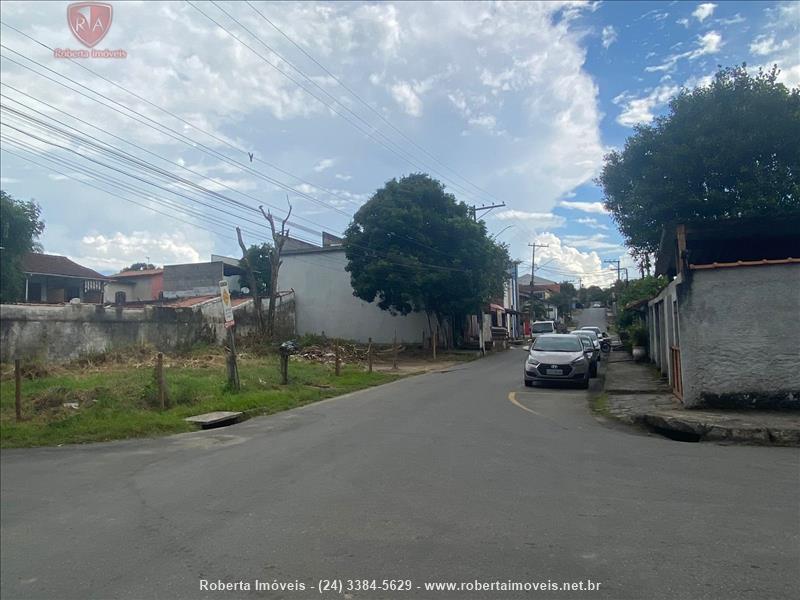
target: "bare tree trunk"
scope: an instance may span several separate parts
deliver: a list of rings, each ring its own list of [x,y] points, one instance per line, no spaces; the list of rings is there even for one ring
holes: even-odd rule
[[[276,299],[278,292],[277,287],[278,281],[279,269],[282,264],[280,258],[285,241],[289,234],[289,231],[286,226],[292,212],[292,206],[289,202],[287,196],[287,202],[289,209],[285,219],[281,220],[280,231],[277,230],[274,217],[270,211],[265,212],[263,206],[258,206],[261,212],[270,225],[273,241],[273,246],[270,252],[271,275],[270,280],[269,300],[266,325],[268,337],[274,338],[275,312]]]
[[[259,335],[263,336],[265,332],[265,325],[262,310],[262,302],[254,272],[247,257],[247,250],[243,240],[240,228],[236,227],[237,236],[238,242],[242,252],[242,258],[241,263],[245,270],[250,285],[251,293],[253,298],[256,317],[257,328]]]

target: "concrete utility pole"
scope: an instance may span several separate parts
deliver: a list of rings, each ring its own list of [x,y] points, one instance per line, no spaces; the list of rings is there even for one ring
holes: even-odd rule
[[[530,319],[531,327],[535,319],[534,314],[534,297],[535,275],[535,252],[537,247],[542,248],[548,248],[550,245],[543,245],[535,243],[527,245],[532,248],[532,257],[531,280],[530,284],[531,288],[530,301]]]
[[[621,281],[621,271],[620,260],[605,260],[602,262],[612,264],[616,264],[617,274],[617,281]]]
[[[485,354],[485,344],[483,334],[483,312],[482,307],[479,303],[477,313],[477,323],[479,331],[479,335],[478,336],[481,356]],[[482,205],[479,207],[473,205],[468,209],[476,223],[477,221],[477,211],[486,211],[506,206],[504,202],[499,204],[487,205]]]

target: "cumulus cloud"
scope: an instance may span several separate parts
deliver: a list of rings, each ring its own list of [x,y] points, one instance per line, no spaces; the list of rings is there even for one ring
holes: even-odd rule
[[[696,18],[701,23],[712,15],[717,5],[712,3],[703,3],[698,5],[696,9],[692,12],[692,16]]]
[[[605,267],[601,258],[597,251],[592,249],[583,252],[574,244],[570,243],[551,232],[544,232],[537,235],[532,239],[538,244],[546,245],[546,248],[537,248],[537,277],[541,276],[558,281],[581,278],[583,286],[594,285],[605,286],[613,282],[616,277],[616,269]],[[531,265],[528,259],[527,264]]]
[[[558,204],[562,207],[589,213],[604,214],[608,214],[608,210],[604,206],[602,202],[590,202],[568,201],[562,201]]]
[[[622,111],[616,120],[620,124],[627,127],[632,127],[639,123],[648,123],[653,120],[655,109],[665,106],[670,99],[679,91],[679,86],[666,84],[653,88],[645,95],[641,97],[633,97],[626,92],[614,98],[613,102],[622,107]]]
[[[200,262],[204,260],[195,240],[190,241],[185,234],[179,232],[171,234],[156,234],[146,231],[135,231],[128,234],[119,231],[108,235],[96,233],[82,236],[75,260],[79,263],[101,271],[116,271],[136,262],[145,261],[149,256],[149,262],[159,265],[190,263]]]
[[[505,210],[496,214],[495,218],[505,221],[510,220],[526,222],[528,226],[539,228],[558,228],[563,226],[566,222],[566,218],[551,213],[529,212],[517,210]]]
[[[422,101],[412,85],[407,82],[399,82],[392,85],[390,88],[394,100],[399,104],[406,114],[415,117],[421,117],[423,105]]]
[[[617,33],[614,27],[610,25],[603,27],[601,36],[602,38],[602,46],[607,49],[617,40]]]
[[[763,34],[756,37],[751,43],[749,47],[751,54],[759,56],[767,56],[776,52],[789,48],[790,44],[788,40],[783,40],[780,44],[776,43],[774,35],[765,35]]]

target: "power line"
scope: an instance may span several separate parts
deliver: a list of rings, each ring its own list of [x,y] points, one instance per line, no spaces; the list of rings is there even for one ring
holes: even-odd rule
[[[347,217],[351,215],[314,197],[287,186],[281,182],[252,169],[219,153],[212,149],[172,129],[154,121],[148,117],[98,92],[92,90],[93,93],[149,121],[157,124],[157,128],[147,122],[127,114],[119,110],[58,81],[8,57],[4,56],[3,58],[12,62],[65,88],[77,93],[110,109],[126,117],[131,118],[159,132],[188,145],[194,149],[201,148],[205,153],[210,154],[243,170],[248,171],[295,194],[313,201],[327,208],[331,208]],[[78,82],[43,65],[1,44],[0,46],[53,73],[79,86]],[[402,234],[395,234],[422,247],[442,254],[446,253]],[[313,232],[315,231],[291,221],[289,225],[306,231]],[[190,170],[184,166],[157,155],[161,159],[185,169]],[[299,215],[298,218],[323,228],[325,227]],[[282,210],[267,202],[262,202],[279,213]],[[252,196],[240,191],[236,192],[253,198]],[[162,128],[174,133],[178,136],[165,132]],[[36,98],[26,94],[36,100],[48,104]],[[200,174],[201,177],[208,178],[201,174]],[[152,154],[152,152],[144,150]]]
[[[265,21],[269,24],[301,52],[320,68],[338,84],[403,138],[435,161],[444,168],[453,173],[480,192],[499,202],[499,200],[486,190],[478,186],[462,175],[442,162],[434,155],[418,144],[388,120],[381,112],[377,110],[336,76],[273,22],[269,19],[248,0],[245,2]]]
[[[267,44],[258,36],[213,0],[212,4],[254,39],[283,61],[338,105],[372,130],[366,130],[332,105],[324,101],[316,94],[272,62],[242,39],[190,1],[186,0],[189,5],[266,63],[311,96],[365,135],[405,161],[415,169],[431,171],[466,195],[472,195],[472,193],[442,174],[431,168],[422,166],[415,161],[415,157],[403,149],[385,135],[374,128],[374,126],[341,102],[309,77],[300,69]],[[376,137],[376,133],[380,135],[382,139]]]

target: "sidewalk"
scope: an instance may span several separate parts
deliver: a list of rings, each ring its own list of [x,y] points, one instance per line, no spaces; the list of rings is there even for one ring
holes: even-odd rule
[[[625,352],[611,352],[606,366],[604,388],[607,398],[599,409],[605,415],[630,424],[640,425],[669,437],[685,441],[711,441],[782,446],[800,446],[800,413],[794,412],[760,411],[695,410],[687,409],[673,396],[669,387],[651,363],[637,363]]]

